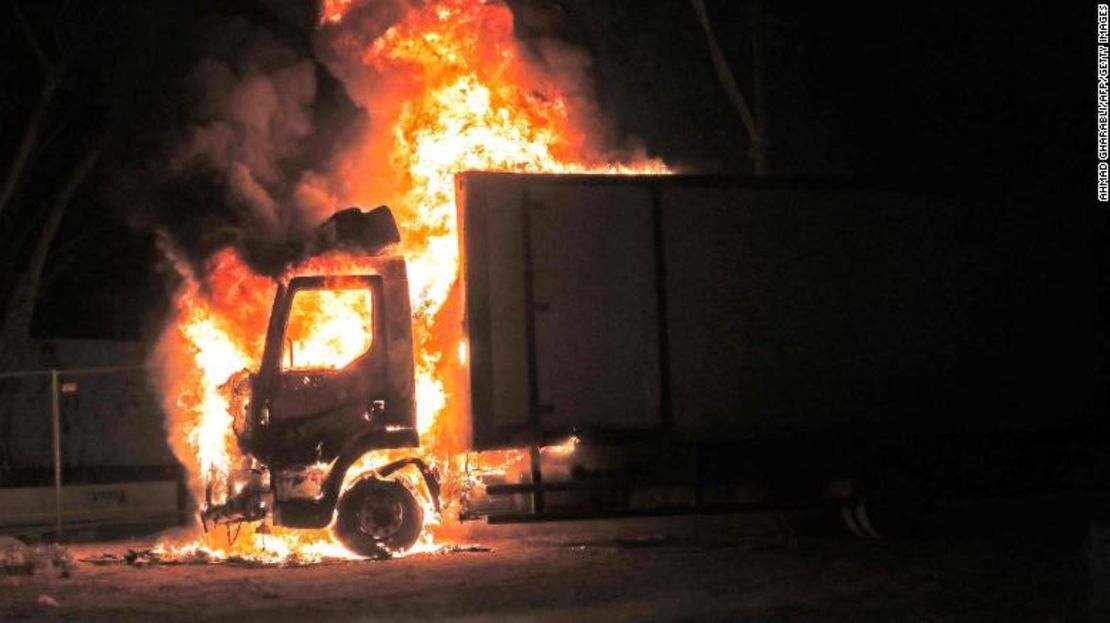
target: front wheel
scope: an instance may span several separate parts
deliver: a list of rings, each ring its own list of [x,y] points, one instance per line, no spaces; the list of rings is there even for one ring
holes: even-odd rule
[[[405,551],[412,547],[419,537],[423,526],[423,509],[409,490],[399,482],[382,480],[370,477],[359,481],[345,493],[337,505],[338,516],[336,526],[337,537],[342,544],[356,554],[371,557],[388,556],[392,553]]]

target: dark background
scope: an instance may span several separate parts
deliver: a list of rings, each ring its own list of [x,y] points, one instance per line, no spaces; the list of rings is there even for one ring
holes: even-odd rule
[[[880,8],[829,3],[814,4],[763,2],[768,148],[772,175],[845,179],[988,196],[1013,195],[1092,220],[1091,236],[1104,234],[1107,210],[1094,206],[1095,5],[1080,3],[901,3]],[[0,217],[0,243],[15,250],[31,245],[44,205],[91,142],[103,134],[105,156],[69,210],[54,245],[32,330],[37,337],[138,339],[155,333],[163,316],[169,279],[149,229],[133,226],[145,198],[121,196],[114,182],[119,172],[160,151],[189,106],[182,83],[214,21],[237,15],[272,32],[282,43],[310,58],[315,4],[266,1],[78,2],[19,2],[31,24],[43,28],[63,8],[71,31],[93,36],[74,63],[56,114],[63,123],[40,157],[15,209]],[[714,73],[702,30],[686,0],[628,2],[510,0],[522,38],[556,37],[589,52],[599,107],[621,140],[639,141],[650,154],[685,172],[751,173],[747,134]],[[5,2],[0,83],[0,167],[6,166],[35,103],[42,72]],[[750,102],[752,55],[748,3],[706,0],[713,28]],[[322,66],[317,70],[319,114],[354,113],[341,88]],[[0,269],[0,297],[6,297],[23,255],[17,252]]]

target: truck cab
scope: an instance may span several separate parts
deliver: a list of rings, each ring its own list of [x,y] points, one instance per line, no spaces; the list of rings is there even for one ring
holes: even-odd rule
[[[202,517],[217,522],[258,520],[272,512],[275,525],[313,529],[329,527],[334,517],[337,537],[351,550],[364,556],[407,549],[417,540],[423,524],[423,510],[407,487],[387,476],[412,464],[422,471],[431,492],[437,489],[434,476],[416,456],[358,475],[355,484],[341,492],[349,468],[368,451],[419,446],[415,410],[411,316],[405,262],[399,255],[371,254],[397,236],[391,215],[384,222],[381,208],[369,213],[344,211],[325,224],[311,251],[339,249],[358,252],[357,273],[294,276],[277,286],[260,368],[236,386],[235,431],[241,449],[253,463],[233,476],[227,491],[239,492],[220,505],[209,499]],[[387,223],[384,228],[365,225],[374,220]],[[308,322],[325,316],[335,319],[331,322]]]

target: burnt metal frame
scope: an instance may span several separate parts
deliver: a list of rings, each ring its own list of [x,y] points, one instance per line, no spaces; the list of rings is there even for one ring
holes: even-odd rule
[[[299,528],[322,528],[328,525],[340,495],[343,481],[349,468],[365,453],[372,450],[383,448],[418,447],[419,443],[414,431],[401,431],[371,430],[352,439],[340,452],[322,487],[322,495],[316,500],[288,500],[275,503],[275,508],[281,510],[281,525]]]
[[[410,465],[415,466],[421,475],[430,494],[434,508],[437,514],[441,513],[440,488],[439,482],[437,477],[433,470],[421,459],[417,457],[407,457],[388,464],[380,468],[373,470],[382,478],[387,478],[398,471]]]

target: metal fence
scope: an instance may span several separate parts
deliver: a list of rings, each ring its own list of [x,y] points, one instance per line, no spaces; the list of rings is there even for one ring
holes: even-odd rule
[[[179,471],[166,444],[161,412],[149,390],[144,367],[132,365],[0,372],[0,493],[8,510],[0,514],[0,529],[20,531],[49,522],[42,509],[46,488],[53,486],[53,530],[60,540],[66,524],[124,523],[161,514],[170,502],[175,513],[183,511]],[[172,490],[175,500],[166,498]]]

